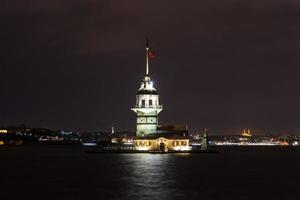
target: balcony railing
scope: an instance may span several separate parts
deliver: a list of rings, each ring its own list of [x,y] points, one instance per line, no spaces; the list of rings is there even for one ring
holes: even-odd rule
[[[155,108],[162,109],[163,106],[161,105],[135,105],[135,108]]]

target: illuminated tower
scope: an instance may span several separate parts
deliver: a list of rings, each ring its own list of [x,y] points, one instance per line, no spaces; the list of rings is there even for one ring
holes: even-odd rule
[[[137,136],[142,136],[150,134],[153,134],[157,132],[158,120],[158,115],[162,110],[162,105],[160,105],[159,100],[159,96],[155,88],[154,87],[149,75],[149,54],[151,57],[151,52],[148,45],[148,41],[147,39],[146,48],[146,73],[144,78],[141,82],[141,85],[136,96],[136,102],[135,107],[131,109],[135,112],[137,117],[136,122],[136,132]]]
[[[113,125],[112,123],[111,134],[114,134],[115,132],[114,123]]]

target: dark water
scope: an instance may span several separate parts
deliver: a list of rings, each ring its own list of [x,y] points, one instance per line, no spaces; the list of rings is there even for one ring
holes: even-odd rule
[[[21,146],[17,147],[0,147],[0,199],[23,199],[27,198],[52,199],[174,199],[300,199],[300,148],[272,147],[250,147],[222,148],[220,154],[86,154],[83,148],[72,146]]]

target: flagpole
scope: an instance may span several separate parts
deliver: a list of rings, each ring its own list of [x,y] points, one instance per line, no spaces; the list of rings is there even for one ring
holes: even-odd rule
[[[146,38],[146,76],[150,75],[149,74],[149,51],[148,38]]]

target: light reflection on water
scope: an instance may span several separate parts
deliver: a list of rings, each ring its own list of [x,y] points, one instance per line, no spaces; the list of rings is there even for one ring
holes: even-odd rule
[[[13,148],[9,147],[0,148],[0,171],[7,172],[1,174],[0,188],[1,194],[1,199],[12,199],[11,194],[15,195],[13,199],[33,199],[33,194],[46,200],[61,199],[93,199],[102,200],[117,199],[125,200],[158,199],[186,199],[190,200],[207,199],[223,200],[228,199],[270,199],[275,200],[280,199],[295,199],[299,196],[300,164],[300,149],[292,147],[254,147],[244,148],[240,147],[220,149],[220,154],[86,154],[81,148],[77,149],[72,146],[22,146]]]
[[[176,186],[176,168],[174,167],[175,163],[175,156],[189,156],[189,154],[178,154],[174,155],[170,154],[136,154],[134,155],[128,155],[127,158],[129,163],[131,163],[127,169],[128,176],[124,177],[128,183],[128,187],[126,196],[130,198],[131,196],[135,199],[165,199],[171,197],[179,197],[181,196],[180,192]]]

